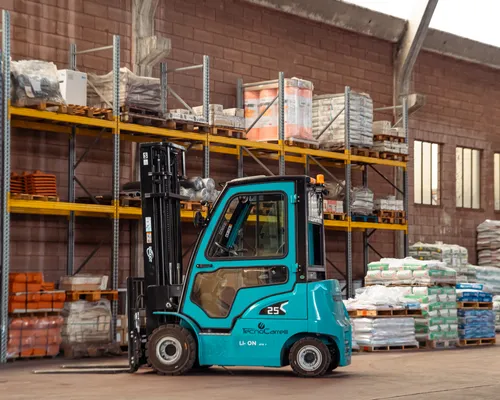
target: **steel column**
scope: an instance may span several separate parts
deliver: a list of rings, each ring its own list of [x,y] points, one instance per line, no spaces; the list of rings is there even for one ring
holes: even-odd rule
[[[366,276],[367,270],[367,266],[369,262],[369,244],[368,242],[369,234],[367,230],[363,230],[363,269],[364,273],[363,276]],[[362,179],[363,187],[366,188],[368,187],[368,166],[365,165],[363,171],[362,175]],[[363,286],[364,284],[364,277],[363,279]]]
[[[285,117],[284,115],[285,101],[284,84],[285,86],[284,76],[284,72],[279,72],[278,93],[279,106],[278,117],[278,137],[281,148],[279,158],[279,175],[285,175],[285,158],[284,149],[285,127]]]
[[[210,72],[209,70],[210,60],[209,56],[205,55],[203,57],[203,115],[206,123],[209,124],[210,110],[209,111],[210,103]],[[203,171],[203,177],[207,179],[210,175],[210,149],[209,136],[208,132],[206,136],[207,140],[203,148],[203,156],[204,160]]]
[[[167,108],[168,90],[167,67],[167,66],[166,62],[162,62],[161,64],[160,62],[160,72],[161,94],[161,109],[162,117],[165,118],[167,113],[168,107]]]
[[[408,212],[409,202],[408,200],[409,196],[408,189],[409,191],[408,177],[407,166],[403,170],[403,203],[405,214],[406,219],[407,217],[407,224],[409,217]],[[403,104],[403,126],[405,138],[405,142],[408,146],[408,99],[406,95],[402,100]],[[403,240],[404,252],[404,257],[408,256],[409,249],[408,232],[409,231],[405,231]]]
[[[3,76],[2,105],[3,149],[3,172],[2,209],[2,261],[1,276],[0,307],[0,363],[5,363],[7,359],[8,313],[8,283],[10,264],[10,216],[8,207],[8,203],[10,194],[10,176],[11,168],[10,153],[11,149],[9,103],[10,105],[10,57],[11,53],[10,42],[10,15],[8,11],[2,10],[2,72]]]
[[[346,273],[347,277],[346,281],[347,289],[347,298],[351,298],[354,294],[353,285],[352,256],[352,244],[351,215],[350,193],[351,187],[351,167],[350,160],[347,160],[345,166],[345,205],[346,213],[349,223],[349,225],[346,234]],[[350,143],[350,87],[345,87],[345,108],[344,112],[345,132],[345,147],[349,155],[351,150]]]
[[[114,34],[113,39],[113,114],[116,125],[113,136],[113,203],[115,207],[115,212],[113,220],[113,235],[112,258],[112,290],[118,290],[119,266],[119,232],[120,228],[119,219],[119,210],[120,172],[120,133],[119,129],[120,119],[120,96],[119,92],[120,74],[120,37]],[[116,337],[116,323],[118,308],[117,301],[112,301],[112,340],[114,341]]]

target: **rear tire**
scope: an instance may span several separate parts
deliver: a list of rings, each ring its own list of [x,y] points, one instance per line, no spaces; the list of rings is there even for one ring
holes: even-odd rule
[[[340,361],[340,356],[336,347],[337,346],[331,346],[329,348],[331,355],[332,360],[331,360],[330,364],[327,369],[327,372],[330,372],[338,368]]]
[[[332,356],[328,347],[320,340],[310,337],[306,337],[296,342],[292,347],[289,354],[289,362],[295,374],[301,377],[316,377],[324,375],[328,371],[332,361]]]
[[[197,351],[196,343],[191,333],[187,330],[178,325],[170,324],[159,327],[154,330],[150,336],[146,346],[146,351],[148,362],[157,373],[161,375],[180,375],[189,371],[193,366],[196,359]]]

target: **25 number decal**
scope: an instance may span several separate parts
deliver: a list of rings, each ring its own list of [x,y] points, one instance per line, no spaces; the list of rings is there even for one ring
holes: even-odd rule
[[[286,310],[285,308],[287,304],[288,306],[288,301],[284,301],[286,302],[281,302],[265,307],[261,310],[259,314],[262,315],[286,315]]]

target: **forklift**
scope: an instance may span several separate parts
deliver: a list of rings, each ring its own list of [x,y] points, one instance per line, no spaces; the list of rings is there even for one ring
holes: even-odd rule
[[[173,142],[141,143],[140,157],[144,260],[144,278],[128,277],[127,296],[129,359],[130,372],[136,372],[141,366],[149,366],[160,375],[181,375],[193,370],[219,366],[248,366],[281,367],[290,365],[294,373],[301,377],[317,377],[351,363],[352,330],[348,314],[342,299],[338,280],[326,279],[323,213],[324,179],[320,174],[316,179],[306,176],[257,176],[234,179],[226,183],[213,205],[204,204],[208,210],[205,217],[200,211],[195,213],[194,223],[200,232],[186,268],[183,264],[181,217],[181,201],[188,200],[179,193],[186,176],[186,149]]]

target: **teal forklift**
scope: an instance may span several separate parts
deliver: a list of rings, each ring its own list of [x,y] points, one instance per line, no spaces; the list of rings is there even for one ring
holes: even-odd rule
[[[320,174],[316,179],[306,176],[258,176],[235,179],[228,182],[205,216],[197,212],[194,221],[200,232],[187,266],[183,264],[181,210],[181,188],[186,176],[186,149],[173,143],[143,143],[140,148],[141,184],[144,255],[144,278],[128,277],[128,324],[130,373],[147,365],[161,375],[181,375],[193,370],[215,366],[290,367],[299,377],[317,377],[351,363],[351,324],[343,302],[338,280],[326,279],[323,213],[324,179]]]

